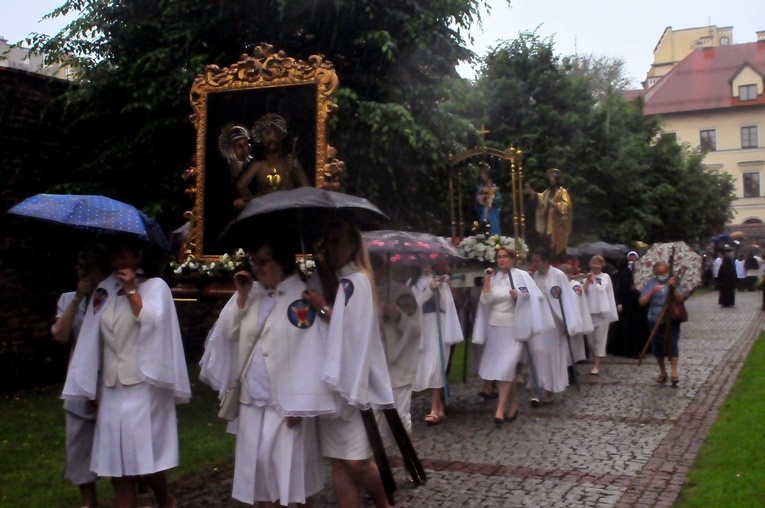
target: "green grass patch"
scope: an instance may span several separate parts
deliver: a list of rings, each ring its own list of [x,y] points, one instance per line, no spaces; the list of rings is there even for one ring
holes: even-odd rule
[[[5,508],[54,507],[79,506],[79,490],[62,477],[65,453],[64,446],[65,436],[63,402],[60,398],[62,386],[58,385],[42,389],[30,390],[0,398],[0,506]],[[170,480],[209,469],[233,458],[235,437],[225,432],[225,423],[217,417],[218,405],[217,394],[198,380],[198,367],[189,367],[193,394],[191,403],[177,407],[180,454],[180,465],[169,473]],[[105,501],[113,498],[110,481],[101,478],[98,482],[99,499]]]
[[[763,423],[765,416],[765,335],[763,332],[754,344],[734,385],[718,416],[681,491],[679,500],[676,504],[677,508],[742,507],[765,506],[765,427]]]

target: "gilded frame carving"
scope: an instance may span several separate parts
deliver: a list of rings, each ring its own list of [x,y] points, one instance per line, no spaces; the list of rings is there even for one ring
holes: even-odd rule
[[[252,56],[242,55],[239,61],[223,69],[215,65],[208,65],[204,72],[196,77],[189,92],[193,113],[190,118],[196,128],[196,147],[193,165],[182,174],[187,184],[186,194],[193,200],[193,207],[183,215],[190,222],[189,230],[179,253],[182,258],[190,255],[199,258],[214,258],[224,253],[212,251],[214,242],[225,226],[238,212],[231,207],[231,200],[221,201],[222,174],[212,175],[213,171],[220,172],[221,156],[215,141],[228,115],[240,117],[239,123],[250,128],[258,116],[272,112],[287,118],[289,130],[295,130],[301,133],[300,139],[304,169],[316,187],[337,190],[344,169],[342,161],[335,159],[335,150],[327,143],[328,116],[338,108],[332,99],[340,84],[333,64],[319,55],[310,56],[307,62],[289,57],[282,51],[275,51],[272,45],[262,43],[254,48]],[[315,115],[315,126],[311,124]],[[251,118],[241,118],[249,114]]]

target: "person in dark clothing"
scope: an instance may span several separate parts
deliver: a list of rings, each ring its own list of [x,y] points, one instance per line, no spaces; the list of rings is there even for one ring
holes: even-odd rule
[[[613,275],[614,294],[620,319],[610,325],[607,352],[613,355],[632,358],[637,358],[649,334],[646,308],[639,305],[638,301],[640,293],[634,286],[633,262],[638,258],[636,253],[630,251],[628,258],[621,261],[618,271]]]
[[[724,307],[731,307],[735,305],[735,296],[737,280],[736,270],[732,259],[727,255],[723,256],[723,260],[718,273],[718,283],[719,293],[718,304]]]

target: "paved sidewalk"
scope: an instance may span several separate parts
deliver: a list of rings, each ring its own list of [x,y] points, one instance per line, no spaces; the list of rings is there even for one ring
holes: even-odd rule
[[[687,303],[690,321],[682,325],[679,388],[655,385],[658,368],[648,354],[639,368],[634,360],[609,356],[599,376],[589,376],[590,365],[580,365],[581,392],[572,386],[553,404],[532,410],[527,403],[531,392],[523,388],[519,390],[520,414],[515,422],[496,428],[493,422],[494,401],[484,402],[477,396],[481,380],[451,386],[452,396],[445,423],[429,428],[421,420],[427,412],[428,397],[417,397],[413,400],[414,444],[429,476],[427,484],[416,489],[407,484],[398,456],[391,457],[398,486],[396,498],[399,507],[512,507],[541,506],[550,507],[671,506],[752,345],[764,324],[760,293],[738,293],[735,308],[723,309],[717,305],[717,292],[693,296]],[[213,478],[182,480],[175,485],[179,508],[241,507],[246,505],[230,500],[232,467],[228,464]],[[326,489],[318,496],[317,507],[334,506],[329,475]]]

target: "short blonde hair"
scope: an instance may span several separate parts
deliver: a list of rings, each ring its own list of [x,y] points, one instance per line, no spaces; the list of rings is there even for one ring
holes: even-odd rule
[[[557,267],[566,274],[569,278],[573,276],[574,270],[573,266],[567,263],[562,264]]]
[[[596,255],[592,256],[589,262],[591,266],[593,262],[597,262],[603,265],[604,267],[606,263],[604,257],[600,255]]]

